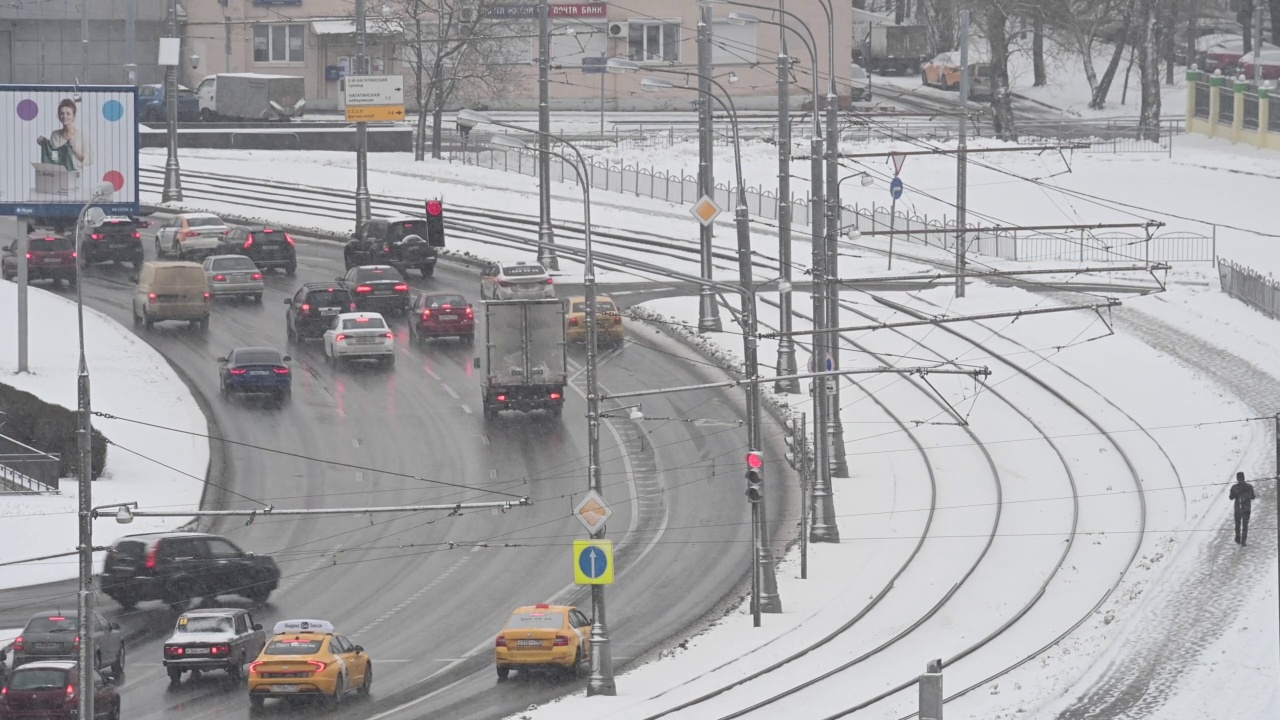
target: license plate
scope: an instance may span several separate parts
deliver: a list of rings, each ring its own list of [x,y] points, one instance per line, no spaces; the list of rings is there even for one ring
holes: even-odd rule
[[[379,338],[369,337],[356,337],[355,340],[355,344],[362,345],[370,345],[379,343]]]
[[[56,264],[62,261],[58,258],[43,258],[43,262],[47,264]]]
[[[256,376],[261,376],[270,375],[269,371],[259,370],[250,371],[249,375]]]
[[[208,655],[211,651],[207,648],[187,648],[184,654],[189,655]]]
[[[323,316],[333,316],[339,314],[339,308],[322,308],[319,313]]]
[[[38,650],[60,650],[62,644],[56,643],[34,643],[34,648]]]
[[[299,685],[286,685],[276,684],[270,686],[272,692],[289,693],[295,693],[299,691],[300,687]]]
[[[130,243],[126,242],[114,242],[109,244],[109,247],[115,249],[120,249],[129,247]]]
[[[455,321],[459,318],[455,315],[441,315],[440,318],[441,321]]]
[[[392,289],[379,289],[375,291],[375,295],[389,295],[394,294],[395,291]]]
[[[516,645],[523,646],[541,646],[543,641],[539,640],[518,640]]]
[[[238,274],[233,277],[234,282],[242,282],[248,280],[249,276],[245,274]]]

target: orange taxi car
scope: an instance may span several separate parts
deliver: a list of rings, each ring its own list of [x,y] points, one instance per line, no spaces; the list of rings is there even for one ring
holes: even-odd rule
[[[497,676],[499,681],[507,680],[512,669],[517,669],[522,673],[534,670],[553,670],[583,678],[589,673],[591,620],[575,607],[542,603],[532,606],[519,607],[512,612],[495,642]]]
[[[266,698],[321,698],[336,706],[350,693],[368,695],[373,678],[373,664],[361,645],[355,645],[336,631],[330,622],[319,620],[285,620],[277,623],[263,650],[249,667],[248,688],[251,709],[262,709]]]
[[[623,343],[624,326],[622,317],[614,301],[607,295],[596,295],[597,323],[597,342],[601,345],[607,344],[614,347],[620,347]],[[566,338],[568,342],[585,344],[587,332],[587,306],[585,296],[569,297],[566,318]]]

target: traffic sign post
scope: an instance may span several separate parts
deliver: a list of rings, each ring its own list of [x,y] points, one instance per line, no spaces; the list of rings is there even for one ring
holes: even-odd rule
[[[349,122],[361,122],[391,120],[403,120],[405,116],[404,101],[404,84],[402,76],[395,75],[387,76],[349,75],[344,78],[343,98],[345,109],[345,119]]]
[[[581,585],[605,585],[614,583],[613,544],[611,540],[600,539],[574,540],[574,571],[575,583]]]
[[[890,184],[891,202],[890,217],[889,240],[888,269],[892,271],[893,248],[896,220],[896,202],[902,196],[904,188],[903,182],[896,172],[901,169],[902,162],[905,158],[905,156],[894,154],[892,156],[895,167],[895,175]]]

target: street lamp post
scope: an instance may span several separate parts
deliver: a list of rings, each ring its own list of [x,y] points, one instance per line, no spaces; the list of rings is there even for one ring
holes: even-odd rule
[[[115,188],[109,183],[102,182],[93,189],[90,200],[82,209],[77,219],[75,240],[77,269],[76,288],[79,352],[78,381],[77,385],[78,409],[78,557],[77,630],[80,641],[78,656],[78,682],[81,690],[77,701],[79,717],[94,718],[94,653],[92,628],[93,598],[92,575],[93,555],[92,532],[92,466],[90,382],[85,351],[82,289],[83,285],[82,240],[86,222],[91,222],[95,226],[101,222],[103,211],[92,204],[110,197]]]
[[[586,318],[586,366],[588,441],[588,483],[590,488],[603,496],[601,472],[599,429],[600,424],[597,340],[598,327],[596,305],[597,292],[593,258],[590,209],[590,180],[586,173],[587,164],[579,149],[571,143],[557,137],[559,142],[573,151],[577,161],[540,146],[536,148],[541,153],[557,156],[574,167],[584,194],[584,294],[587,307]],[[588,695],[617,695],[606,616],[605,590],[603,585],[592,585],[593,616],[592,620],[590,670],[587,691]],[[492,124],[500,127],[536,133],[541,141],[551,140],[549,135],[494,120],[483,114],[468,110],[460,110],[455,118],[459,125]],[[516,137],[498,136],[492,139],[493,144],[522,149],[534,149]],[[606,529],[602,527],[591,537],[602,540]]]
[[[356,122],[356,185],[354,197],[355,203],[355,232],[360,233],[364,226],[371,218],[371,198],[368,186],[368,159],[367,122]],[[365,0],[355,0],[355,25],[357,45],[356,66],[351,74],[358,76],[367,75],[367,28]]]
[[[547,270],[559,270],[559,265],[554,246],[554,235],[551,219],[550,157],[549,152],[550,127],[549,104],[550,40],[549,16],[550,12],[549,0],[538,0],[539,65],[539,94],[537,144],[538,151],[539,203],[539,237],[538,260]]]
[[[164,183],[162,193],[162,202],[181,202],[183,198],[180,176],[180,169],[177,152],[177,134],[176,129],[178,110],[178,65],[170,65],[166,71],[167,154],[165,165]],[[169,37],[178,39],[177,18],[177,0],[168,0],[167,22]]]

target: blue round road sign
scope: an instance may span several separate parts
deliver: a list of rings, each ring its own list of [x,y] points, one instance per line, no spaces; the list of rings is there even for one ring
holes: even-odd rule
[[[589,578],[594,579],[603,576],[608,568],[608,557],[604,550],[595,546],[588,546],[579,555],[579,567],[582,573]]]
[[[903,193],[904,186],[902,180],[896,175],[892,180],[889,187],[892,198],[896,200],[900,198]]]

